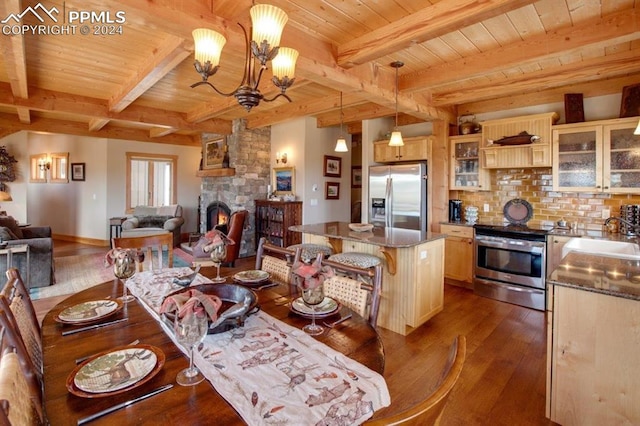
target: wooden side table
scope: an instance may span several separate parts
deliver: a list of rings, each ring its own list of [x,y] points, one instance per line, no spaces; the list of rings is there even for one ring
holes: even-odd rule
[[[109,219],[110,230],[110,234],[109,243],[111,248],[113,248],[113,238],[120,238],[122,229],[122,224],[128,217],[113,217]]]
[[[8,245],[4,247],[0,248],[0,255],[5,255],[7,258],[7,269],[12,268],[13,266],[13,255],[16,253],[25,253],[26,259],[26,276],[24,277],[26,289],[30,289],[30,246],[27,244],[20,244],[16,245]]]

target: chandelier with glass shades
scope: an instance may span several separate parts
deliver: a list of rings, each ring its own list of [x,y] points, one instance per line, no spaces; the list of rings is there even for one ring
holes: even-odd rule
[[[242,29],[245,37],[245,59],[243,79],[238,87],[230,93],[223,93],[207,80],[218,71],[221,52],[226,40],[223,35],[213,30],[201,28],[196,29],[192,32],[195,44],[195,59],[194,66],[196,70],[202,77],[202,81],[192,84],[192,88],[205,84],[209,86],[222,96],[234,96],[240,105],[249,111],[263,100],[269,103],[282,96],[290,102],[292,101],[285,92],[295,81],[295,65],[299,53],[294,49],[279,46],[282,32],[288,18],[285,12],[279,8],[265,4],[251,6],[250,12],[252,23],[252,36],[250,41],[245,27],[238,23]],[[270,99],[265,97],[258,88],[259,84],[268,62],[272,63],[273,84],[280,89],[280,93]]]

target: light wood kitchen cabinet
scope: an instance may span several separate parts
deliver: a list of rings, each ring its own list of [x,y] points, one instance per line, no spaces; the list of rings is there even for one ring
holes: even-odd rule
[[[480,167],[479,154],[481,134],[472,134],[470,135],[453,136],[449,138],[450,142],[451,167],[450,176],[450,189],[455,190],[490,190],[490,185],[489,170]]]
[[[547,240],[546,263],[546,273],[547,277],[555,270],[560,263],[562,259],[562,250],[565,244],[573,237],[569,236],[561,235],[549,235]]]
[[[548,167],[552,165],[551,152],[551,129],[553,124],[559,117],[557,113],[545,113],[541,114],[486,121],[482,122],[482,136],[480,154],[481,168]],[[530,135],[540,136],[538,142],[520,145],[498,145],[492,143],[506,137],[517,135],[525,131]]]
[[[427,136],[403,138],[404,146],[398,147],[392,147],[388,145],[389,140],[378,141],[374,142],[374,161],[379,163],[407,161],[419,161],[428,160],[430,155],[430,145],[431,137]]]
[[[635,154],[640,143],[640,136],[633,134],[638,122],[638,117],[569,124],[555,126],[553,130],[553,190],[562,191],[621,193],[640,193],[640,158]]]
[[[549,321],[548,336],[547,404],[546,414],[552,421],[565,426],[586,425],[640,424],[640,340],[638,336],[638,325],[640,321],[640,301],[562,286],[554,285],[553,310],[546,315]]]
[[[442,224],[440,232],[447,235],[445,242],[445,265],[444,274],[445,278],[451,279],[463,283],[470,284],[462,286],[469,288],[473,281],[473,252],[474,234],[473,227],[460,225]]]

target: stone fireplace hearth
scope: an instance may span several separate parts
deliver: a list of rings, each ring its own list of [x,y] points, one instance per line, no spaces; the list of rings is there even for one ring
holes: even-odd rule
[[[201,184],[200,210],[201,214],[199,220],[201,233],[206,233],[212,225],[208,218],[207,206],[216,202],[220,202],[226,204],[231,212],[245,209],[250,213],[244,229],[239,256],[246,257],[255,254],[255,199],[266,199],[268,185],[270,181],[270,128],[262,129],[246,129],[246,124],[244,120],[233,120],[233,133],[227,137],[228,150],[231,168],[235,168],[235,175],[219,177],[203,177]],[[221,135],[203,134],[203,140],[208,140]]]

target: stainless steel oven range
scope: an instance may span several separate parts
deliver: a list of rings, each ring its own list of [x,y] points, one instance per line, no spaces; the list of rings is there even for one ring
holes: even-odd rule
[[[475,232],[475,243],[474,292],[479,295],[539,310],[545,310],[546,290],[545,276],[546,252],[546,240],[548,229],[529,227],[525,225],[491,225],[475,224],[474,228]]]

